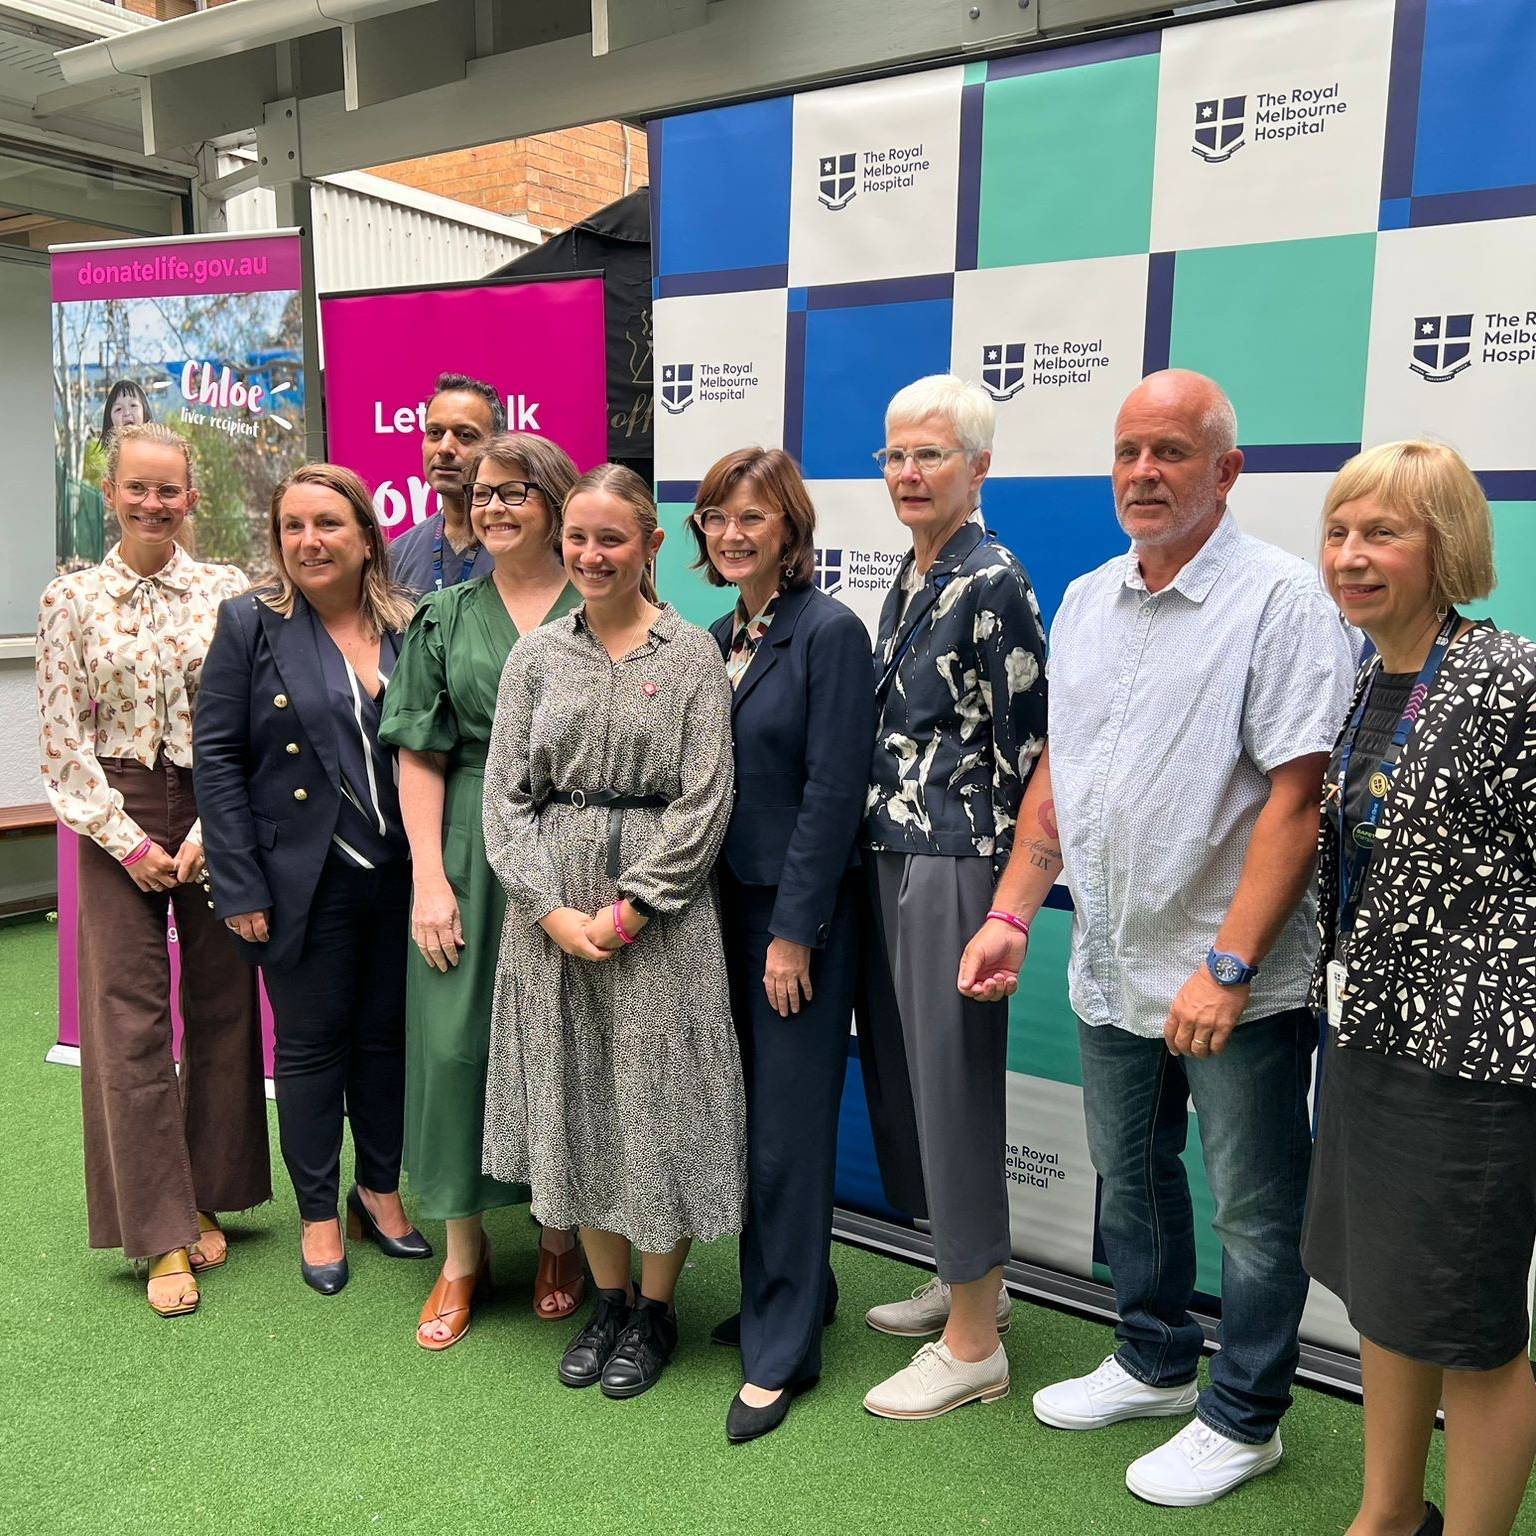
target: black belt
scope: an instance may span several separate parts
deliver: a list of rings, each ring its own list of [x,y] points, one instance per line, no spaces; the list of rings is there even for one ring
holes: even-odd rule
[[[618,879],[623,816],[624,810],[640,808],[664,808],[671,802],[662,795],[629,795],[610,790],[587,791],[576,789],[569,791],[554,791],[547,796],[544,802],[570,805],[579,809],[590,806],[608,808],[607,874],[610,879]]]

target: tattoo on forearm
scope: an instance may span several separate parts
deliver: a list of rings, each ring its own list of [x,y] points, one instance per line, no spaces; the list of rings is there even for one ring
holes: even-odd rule
[[[1042,803],[1037,812],[1037,822],[1045,836],[1028,841],[1026,847],[1031,865],[1041,871],[1052,872],[1063,862],[1053,800],[1047,800]]]

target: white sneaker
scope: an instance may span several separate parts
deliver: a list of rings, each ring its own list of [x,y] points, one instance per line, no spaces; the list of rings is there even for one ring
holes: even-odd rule
[[[1055,1383],[1037,1391],[1031,1402],[1036,1417],[1046,1425],[1067,1430],[1090,1430],[1133,1418],[1180,1415],[1193,1409],[1198,1396],[1198,1384],[1194,1381],[1175,1387],[1158,1387],[1145,1384],[1128,1374],[1111,1355],[1092,1374]]]
[[[1008,1360],[1002,1345],[985,1361],[973,1363],[957,1360],[942,1341],[922,1345],[908,1366],[874,1388],[865,1396],[864,1407],[874,1415],[897,1419],[929,1419],[973,1401],[993,1402],[1007,1395],[1010,1383]]]
[[[1132,1493],[1147,1501],[1164,1506],[1193,1507],[1211,1503],[1248,1480],[1276,1467],[1284,1452],[1278,1431],[1266,1442],[1256,1445],[1234,1441],[1197,1418],[1161,1447],[1135,1460],[1126,1471],[1126,1484]]]
[[[916,1289],[908,1300],[876,1306],[866,1311],[866,1322],[873,1330],[901,1337],[923,1337],[943,1332],[947,1324],[951,1307],[950,1286],[937,1277]],[[1005,1285],[1000,1285],[996,1317],[998,1334],[1006,1333],[1010,1323],[1012,1299]]]

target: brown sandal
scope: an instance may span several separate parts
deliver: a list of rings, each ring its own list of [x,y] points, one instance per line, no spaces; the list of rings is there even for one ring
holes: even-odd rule
[[[419,1347],[435,1352],[449,1348],[466,1334],[472,1320],[472,1305],[489,1301],[493,1295],[488,1241],[482,1237],[482,1254],[475,1273],[450,1281],[440,1274],[421,1312],[416,1337]],[[420,1328],[436,1320],[444,1323],[450,1329],[450,1337],[440,1340],[423,1338]]]
[[[571,1316],[580,1306],[585,1297],[586,1283],[580,1240],[573,1238],[571,1246],[562,1253],[553,1253],[540,1245],[538,1267],[533,1296],[533,1311],[542,1320],[560,1320]],[[556,1311],[544,1307],[544,1302],[557,1293],[563,1293],[571,1297],[570,1304]]]
[[[199,1241],[188,1251],[195,1274],[223,1266],[227,1262],[229,1249],[228,1238],[219,1223],[216,1214],[198,1210],[197,1215],[198,1227],[200,1236]],[[201,1235],[217,1232],[225,1236],[225,1248],[217,1259],[209,1260],[204,1257],[201,1247]]]
[[[156,1257],[148,1263],[148,1277],[149,1281],[176,1276],[185,1276],[187,1283],[182,1286],[182,1299],[168,1305],[161,1305],[149,1298],[150,1308],[161,1317],[173,1317],[196,1312],[200,1301],[200,1295],[186,1247],[181,1247]],[[190,1300],[186,1299],[189,1289],[191,1293]]]

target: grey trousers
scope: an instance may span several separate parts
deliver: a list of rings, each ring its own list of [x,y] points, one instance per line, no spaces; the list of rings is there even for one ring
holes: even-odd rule
[[[963,997],[955,987],[961,952],[984,920],[994,891],[990,858],[873,853],[880,919],[900,1019],[871,1018],[872,1029],[900,1029],[915,1114],[926,1199],[939,1276],[950,1284],[976,1281],[1012,1257],[1005,1175],[1005,1098],[1008,1004],[980,1003]]]

